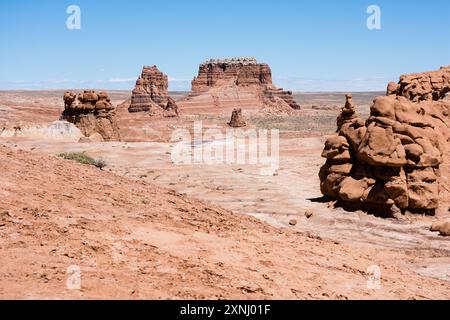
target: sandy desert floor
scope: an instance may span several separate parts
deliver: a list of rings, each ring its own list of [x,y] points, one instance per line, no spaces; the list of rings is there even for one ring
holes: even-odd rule
[[[201,121],[204,127],[225,131],[230,112],[218,112],[202,116],[182,112],[179,118],[154,119],[144,114],[130,115],[122,105],[118,111],[123,142],[97,143],[88,144],[18,137],[0,138],[1,149],[0,250],[6,262],[0,268],[0,298],[171,298],[356,299],[411,299],[450,299],[450,240],[429,231],[432,221],[449,217],[449,203],[444,201],[437,217],[406,215],[404,220],[383,219],[360,212],[347,212],[321,200],[318,172],[324,161],[320,156],[326,135],[335,131],[335,119],[345,99],[342,93],[318,94],[310,93],[295,96],[304,109],[291,116],[264,116],[253,113],[245,114],[252,129],[280,129],[280,163],[275,175],[261,175],[261,165],[244,164],[214,165],[175,165],[170,157],[175,143],[170,141],[171,132],[178,128],[192,129],[194,121]],[[42,92],[0,92],[0,122],[9,127],[44,124],[57,120],[62,110],[62,91]],[[108,163],[104,171],[57,158],[60,152],[83,152]],[[72,265],[80,266],[82,273],[82,290],[67,290],[67,268]],[[375,93],[353,94],[360,114],[366,116]],[[381,288],[373,290],[367,287],[372,265],[381,269]],[[115,105],[129,99],[129,92],[110,92]],[[449,177],[443,177],[443,192],[449,192]]]

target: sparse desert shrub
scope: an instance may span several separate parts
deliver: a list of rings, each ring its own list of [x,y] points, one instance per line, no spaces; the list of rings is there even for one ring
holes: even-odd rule
[[[69,153],[64,153],[58,154],[58,158],[59,157],[69,160],[72,160],[82,164],[92,165],[98,167],[96,168],[102,169],[106,166],[106,162],[104,160],[100,159],[95,159],[91,157],[83,152],[71,152]]]
[[[103,168],[107,166],[106,162],[102,159],[97,159],[96,158],[95,163],[94,165],[98,168],[102,170]]]

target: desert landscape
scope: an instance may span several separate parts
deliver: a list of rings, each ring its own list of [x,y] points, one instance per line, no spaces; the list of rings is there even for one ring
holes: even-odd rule
[[[278,87],[269,65],[252,57],[209,59],[200,64],[189,92],[168,91],[168,76],[156,65],[144,66],[133,90],[0,90],[0,251],[3,258],[0,267],[0,299],[420,299],[450,299],[450,67],[414,74],[398,75],[398,82],[387,83],[385,92],[294,92]]]

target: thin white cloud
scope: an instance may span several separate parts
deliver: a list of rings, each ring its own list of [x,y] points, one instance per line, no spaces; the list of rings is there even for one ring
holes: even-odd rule
[[[189,80],[189,82],[193,79],[187,79],[177,78],[171,77],[169,76],[168,78],[169,82],[188,82]]]
[[[387,84],[391,81],[396,81],[396,79],[386,78],[381,77],[365,78],[343,79],[312,79],[299,77],[281,76],[273,77],[274,84],[290,90],[297,91],[311,92],[332,91],[385,91]]]
[[[274,84],[287,90],[308,92],[355,91],[384,91],[389,81],[397,81],[397,79],[379,77],[367,78],[341,79],[317,79],[288,76],[277,76],[273,78]],[[115,77],[110,79],[88,80],[50,79],[39,81],[18,80],[6,82],[0,82],[0,90],[13,90],[30,89],[34,90],[57,89],[93,89],[98,88],[114,90],[131,90],[134,86],[137,77]],[[169,90],[174,91],[189,91],[191,88],[191,79],[169,77]]]
[[[124,83],[135,82],[136,80],[136,78],[110,78],[112,79],[104,80],[96,80],[97,83]]]

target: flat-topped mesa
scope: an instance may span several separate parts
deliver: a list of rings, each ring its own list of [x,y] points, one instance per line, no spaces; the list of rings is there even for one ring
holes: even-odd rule
[[[201,64],[199,68],[199,75],[192,80],[192,93],[197,93],[206,91],[212,87],[225,84],[246,85],[271,85],[272,83],[271,69],[266,63],[259,63],[253,58],[234,58],[230,59],[212,59]]]
[[[405,97],[410,100],[415,102],[422,101],[436,101],[444,98],[446,94],[450,92],[450,66],[441,67],[440,70],[402,75],[398,84],[392,83],[394,82],[389,83],[387,91],[388,95],[394,94]]]
[[[244,58],[216,59],[211,59],[201,64],[199,68],[198,76],[192,80],[192,90],[189,96],[194,97],[200,95],[214,88],[225,86],[233,86],[237,88],[248,87],[256,87],[269,102],[276,103],[276,98],[281,99],[293,109],[300,109],[300,106],[295,102],[291,91],[286,91],[273,85],[271,68],[265,63],[260,63],[254,58],[242,57]]]
[[[129,112],[140,112],[157,111],[158,108],[167,111],[172,111],[177,113],[178,109],[176,103],[168,94],[168,76],[163,73],[155,66],[144,66],[141,75],[136,81],[136,85],[132,93],[131,103],[129,108]]]
[[[389,83],[387,96],[375,98],[369,117],[365,122],[356,115],[351,95],[347,95],[346,104],[338,118],[338,132],[326,141],[322,156],[327,159],[320,171],[321,191],[327,197],[336,200],[345,207],[363,209],[376,213],[396,216],[405,211],[425,213],[433,213],[439,207],[440,201],[439,187],[441,174],[442,164],[449,161],[444,155],[450,140],[450,101],[440,98],[445,90],[445,68],[435,72],[403,76],[397,89]],[[416,86],[404,85],[416,83]],[[427,88],[423,83],[430,84]]]
[[[109,96],[106,92],[98,92],[91,90],[87,90],[77,95],[75,92],[66,92],[63,97],[65,109],[62,114],[61,119],[65,120],[74,124],[80,129],[84,136],[89,137],[95,134],[100,134],[105,141],[120,140],[119,128],[117,127],[115,107],[111,103]]]

